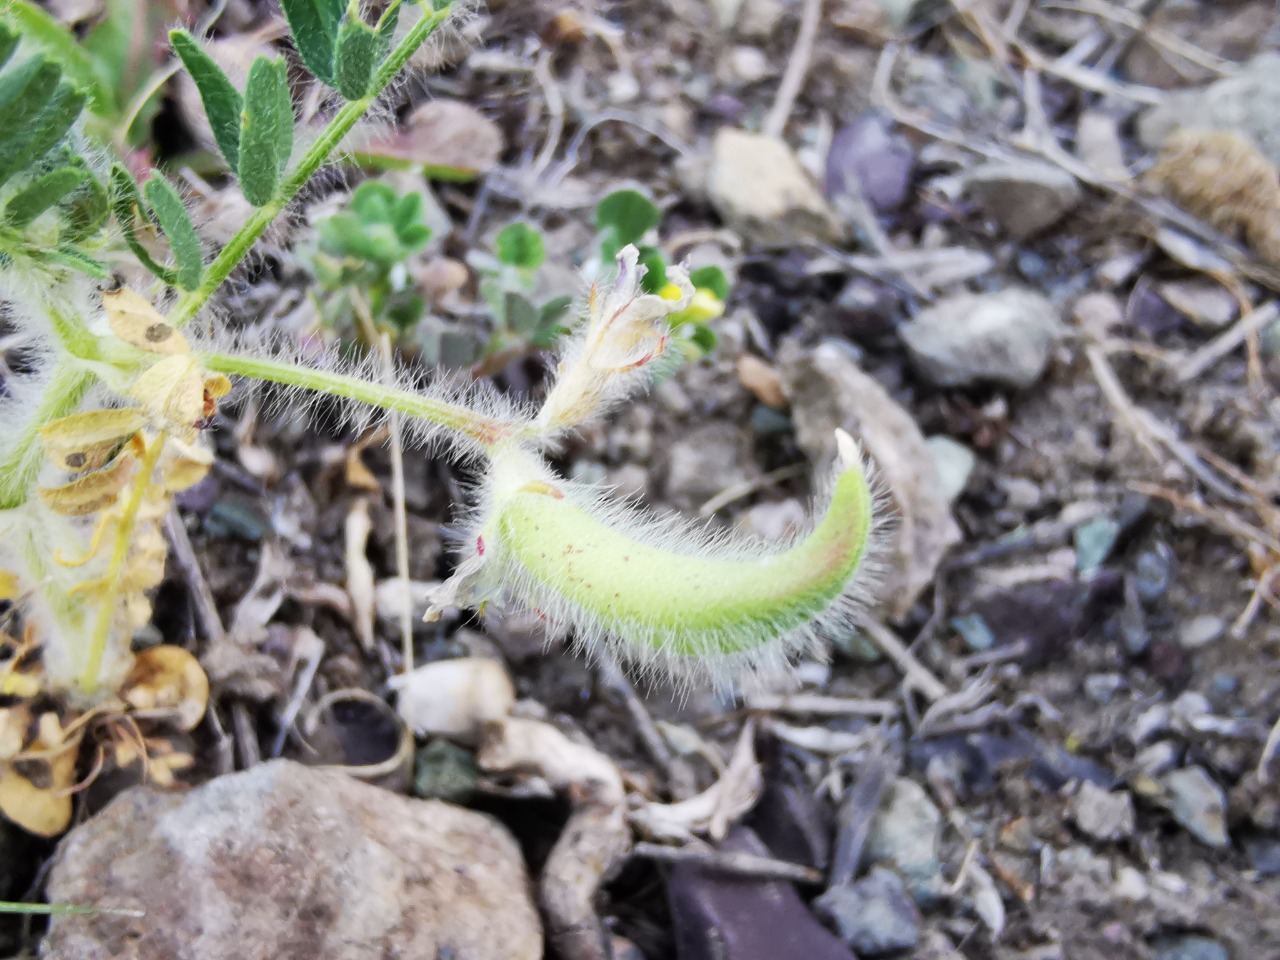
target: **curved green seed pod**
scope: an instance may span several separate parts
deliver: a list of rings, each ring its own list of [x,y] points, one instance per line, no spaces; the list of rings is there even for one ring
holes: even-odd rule
[[[790,655],[814,645],[825,626],[848,620],[862,586],[862,570],[875,515],[872,495],[854,442],[841,432],[838,461],[831,476],[825,506],[809,533],[785,548],[717,539],[688,525],[641,519],[631,511],[606,507],[579,486],[548,478],[514,482],[530,475],[518,468],[496,482],[491,509],[475,543],[489,583],[502,584],[506,592],[540,610],[556,628],[572,630],[577,644],[589,653],[600,642],[627,660],[675,675],[735,672],[744,668],[780,667]]]

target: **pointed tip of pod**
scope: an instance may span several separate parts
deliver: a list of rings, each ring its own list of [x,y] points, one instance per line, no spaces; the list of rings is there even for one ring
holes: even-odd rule
[[[861,459],[859,447],[850,434],[838,427],[835,431],[838,466],[842,471],[860,465]]]

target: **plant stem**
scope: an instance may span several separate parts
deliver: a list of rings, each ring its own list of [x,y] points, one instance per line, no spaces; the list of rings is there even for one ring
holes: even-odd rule
[[[375,73],[367,96],[346,103],[336,114],[281,185],[274,198],[263,207],[258,208],[207,267],[199,287],[183,296],[169,315],[170,321],[180,328],[198,313],[236,267],[242,262],[256,242],[297,193],[325,162],[422,44],[451,15],[453,4],[432,12],[419,0],[423,14]]]
[[[299,387],[334,396],[346,398],[427,421],[474,440],[487,450],[521,432],[519,424],[484,417],[467,407],[352,376],[266,359],[222,353],[201,351],[197,355],[204,368],[210,371]]]
[[[56,367],[33,416],[21,427],[22,435],[8,461],[0,466],[0,510],[15,508],[26,502],[43,458],[38,436],[38,428],[60,418],[74,413],[93,381],[92,375],[77,366],[64,362]]]

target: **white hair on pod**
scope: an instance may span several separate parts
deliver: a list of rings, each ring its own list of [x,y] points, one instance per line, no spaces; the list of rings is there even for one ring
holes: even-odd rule
[[[562,638],[588,659],[605,651],[632,667],[640,676],[671,681],[687,690],[693,683],[709,681],[723,688],[761,676],[788,672],[797,655],[823,655],[830,637],[851,630],[885,575],[886,534],[892,522],[887,491],[860,450],[846,437],[836,464],[824,472],[812,502],[809,524],[781,542],[768,542],[728,529],[697,523],[683,517],[644,510],[637,501],[613,499],[607,487],[562,480],[530,455],[512,481],[492,473],[471,493],[472,505],[461,512],[455,526],[461,578],[474,580],[455,593],[459,602],[496,607],[526,607],[539,613],[548,624],[548,640]],[[535,571],[491,533],[493,518],[501,509],[502,484],[543,481],[593,521],[636,544],[681,559],[752,562],[778,557],[807,539],[830,505],[835,482],[848,470],[860,470],[869,490],[870,517],[848,519],[851,524],[865,522],[869,525],[860,558],[837,592],[804,623],[796,624],[794,616],[739,617],[713,627],[693,628],[642,616],[612,621],[548,583],[546,570]],[[691,587],[685,596],[674,598],[694,612],[699,598]]]

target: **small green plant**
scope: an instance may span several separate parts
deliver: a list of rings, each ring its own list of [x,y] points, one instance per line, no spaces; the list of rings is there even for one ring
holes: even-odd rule
[[[317,226],[317,249],[310,262],[318,285],[317,295],[320,311],[327,325],[344,333],[354,332],[366,338],[375,333],[388,332],[398,337],[421,321],[426,309],[425,301],[412,282],[408,268],[409,259],[427,245],[432,233],[423,220],[423,202],[420,194],[398,195],[388,184],[368,180],[357,187],[347,209],[321,220]]]
[[[537,228],[524,222],[514,222],[502,228],[495,236],[493,254],[475,253],[468,259],[480,275],[479,289],[491,313],[492,323],[487,341],[482,347],[476,372],[481,375],[495,372],[513,359],[533,351],[552,349],[569,330],[565,323],[574,299],[567,294],[557,295],[538,303],[536,299],[539,269],[545,261],[545,245],[543,236]]]
[[[119,164],[103,173],[89,159],[76,122],[83,96],[13,30],[0,31],[6,69],[0,76],[0,158],[6,215],[0,297],[28,349],[29,368],[9,376],[0,406],[8,429],[0,437],[0,591],[21,615],[22,633],[1,638],[0,691],[18,702],[0,709],[0,810],[47,834],[65,827],[75,755],[88,718],[112,710],[168,708],[186,730],[199,721],[209,689],[195,661],[166,646],[135,656],[130,639],[151,618],[150,593],[163,576],[167,548],[161,527],[177,493],[204,477],[213,458],[203,434],[235,378],[280,383],[299,412],[317,395],[346,399],[352,408],[394,413],[393,425],[421,444],[434,442],[475,468],[478,494],[463,524],[457,571],[431,598],[433,614],[452,604],[529,603],[588,652],[606,646],[628,661],[679,676],[728,677],[747,668],[778,665],[817,642],[824,626],[849,617],[874,514],[854,441],[842,434],[812,529],[790,545],[775,546],[721,538],[614,504],[598,489],[557,476],[542,452],[645,386],[682,325],[696,322],[700,289],[686,269],[648,257],[631,241],[639,221],[602,219],[616,268],[590,288],[582,318],[569,324],[545,401],[535,409],[514,405],[483,384],[466,387],[348,362],[339,351],[318,359],[229,335],[204,311],[213,295],[424,42],[454,14],[455,4],[419,2],[412,17],[394,0],[375,24],[340,0],[282,0],[301,57],[334,102],[328,126],[304,146],[295,142],[292,93],[283,60],[260,56],[241,90],[233,85],[188,32],[174,31],[172,45],[200,93],[221,153],[253,211],[225,245],[209,258],[178,191],[157,171],[140,187]],[[395,325],[397,264],[427,237],[416,202],[372,183],[359,189],[350,213],[320,233],[335,262],[332,283],[364,290],[378,318]],[[516,225],[499,234],[497,261],[514,283],[538,268],[544,254],[537,232]],[[156,278],[150,289],[99,290],[104,259],[130,256]],[[504,314],[506,326],[547,344],[566,307],[542,305],[533,321]],[[36,698],[52,693],[83,714],[65,725]],[[52,783],[59,806],[31,809]],[[150,769],[173,770],[190,760],[174,754]],[[37,761],[47,766],[38,788],[28,772]],[[709,279],[706,290],[722,301],[728,290]],[[38,182],[48,205],[25,198]],[[607,197],[606,212],[626,205]]]

